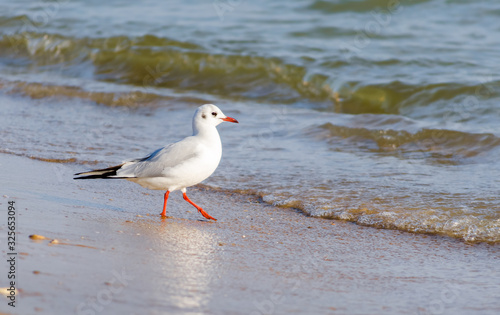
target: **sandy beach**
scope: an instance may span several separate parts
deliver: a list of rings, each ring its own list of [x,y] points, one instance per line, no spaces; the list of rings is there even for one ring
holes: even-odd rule
[[[292,210],[270,206],[261,202],[258,197],[215,190],[200,186],[190,190],[190,196],[216,218],[218,222],[208,222],[178,194],[173,194],[168,209],[169,218],[162,220],[159,216],[162,200],[162,192],[151,192],[125,181],[73,181],[71,174],[81,170],[81,165],[49,163],[3,153],[0,157],[2,197],[0,206],[6,210],[8,201],[15,201],[17,211],[16,224],[18,258],[16,269],[19,291],[15,308],[9,307],[7,299],[1,298],[0,311],[9,314],[318,314],[498,314],[500,307],[499,245],[481,244],[470,245],[455,239],[364,227],[345,222],[311,218]],[[7,232],[6,225],[2,223],[1,236],[2,251],[5,257]],[[44,236],[47,240],[33,240],[28,237],[33,234]],[[2,270],[5,275],[8,267],[4,258]]]

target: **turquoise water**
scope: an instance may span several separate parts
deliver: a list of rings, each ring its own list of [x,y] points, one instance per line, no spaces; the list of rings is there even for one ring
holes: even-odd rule
[[[423,233],[437,233],[470,241],[500,242],[499,162],[500,38],[500,3],[496,1],[275,1],[270,3],[263,1],[154,1],[138,2],[128,1],[68,1],[0,3],[0,77],[2,118],[0,148],[3,152],[62,162],[106,165],[141,156],[190,134],[190,118],[196,106],[213,102],[240,121],[239,126],[221,126],[224,150],[222,165],[205,184],[261,195],[266,202],[299,209],[312,216],[350,220],[364,225]]]

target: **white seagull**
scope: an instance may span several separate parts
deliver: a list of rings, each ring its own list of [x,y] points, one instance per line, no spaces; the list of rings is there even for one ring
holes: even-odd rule
[[[217,169],[222,153],[222,145],[216,126],[224,121],[238,123],[236,119],[227,116],[216,106],[212,104],[201,105],[196,111],[192,119],[193,135],[159,149],[143,158],[126,161],[121,164],[107,168],[78,173],[74,175],[84,175],[73,179],[93,179],[97,178],[114,179],[125,179],[136,183],[146,188],[156,190],[165,190],[162,217],[166,217],[166,210],[167,200],[170,192],[180,190],[183,194],[184,199],[194,206],[207,219],[216,220],[188,198],[186,194],[186,188],[198,184],[210,176]]]

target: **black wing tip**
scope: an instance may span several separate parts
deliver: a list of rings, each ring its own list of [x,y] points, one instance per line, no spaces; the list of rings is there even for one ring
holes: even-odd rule
[[[112,178],[110,179],[117,178],[125,178],[123,177],[109,177],[117,175],[117,170],[119,170],[123,165],[124,164],[119,164],[121,165],[118,165],[103,169],[99,169],[85,172],[82,172],[74,174],[74,176],[82,175],[93,172],[101,172],[101,174],[96,174],[78,177],[74,177],[73,179],[89,179],[108,178]]]
[[[106,173],[104,174],[98,174],[82,176],[77,177],[73,177],[74,180],[85,179],[123,179],[138,178],[136,177],[130,177],[116,176],[116,173],[112,174],[110,173]],[[78,174],[74,174],[74,175],[78,175],[83,173],[79,173]],[[85,173],[84,171],[83,175]]]
[[[111,177],[103,175],[90,175],[86,176],[76,177],[72,178],[75,180],[82,179],[121,179],[136,178],[134,177]]]
[[[104,175],[87,175],[89,176],[85,176],[75,177],[73,178],[74,180],[79,179],[89,179],[106,178],[110,178]],[[82,174],[80,173],[78,174],[74,174],[77,175]]]
[[[136,177],[119,177],[115,176],[111,177],[108,175],[90,175],[86,176],[76,177],[72,178],[75,180],[80,179],[123,179],[138,178]],[[77,175],[76,173],[75,175]]]

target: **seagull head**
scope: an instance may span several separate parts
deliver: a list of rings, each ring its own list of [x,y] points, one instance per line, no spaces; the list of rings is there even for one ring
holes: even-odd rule
[[[216,126],[225,121],[236,123],[239,122],[235,119],[227,116],[216,106],[212,104],[206,104],[199,107],[196,111],[193,118],[193,129],[198,130],[203,126]]]

